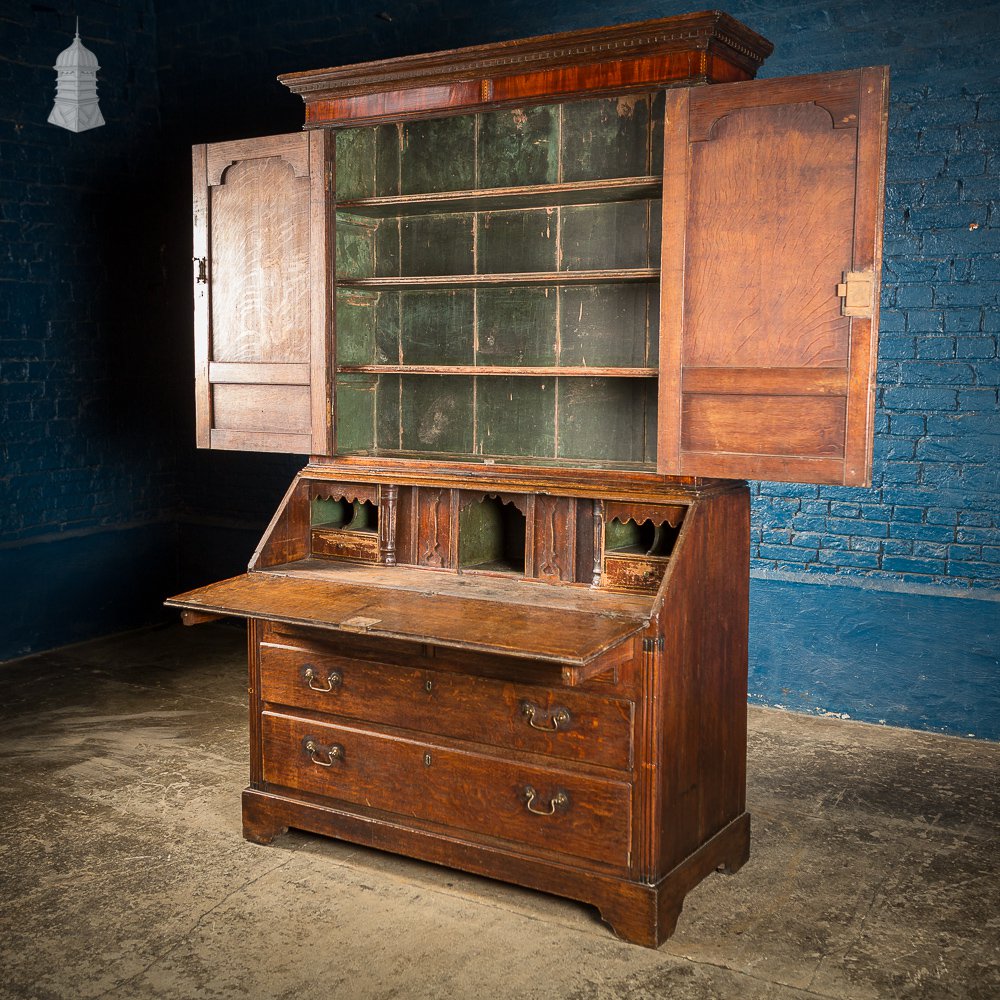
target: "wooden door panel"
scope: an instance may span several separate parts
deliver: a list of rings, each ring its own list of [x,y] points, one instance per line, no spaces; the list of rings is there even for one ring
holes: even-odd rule
[[[332,177],[332,145],[322,131],[200,146],[193,149],[197,435],[199,447],[315,454],[332,454],[329,362],[332,320],[327,277],[331,228],[325,195]]]
[[[292,165],[277,155],[236,163],[227,170],[222,184],[209,189],[212,251],[210,281],[212,333],[212,362],[251,362],[302,363],[309,359],[309,177],[295,175]]]
[[[836,457],[844,453],[845,402],[843,398],[822,397],[744,395],[717,395],[693,393],[684,398],[682,417],[682,448],[689,453],[726,451],[744,454],[781,454],[790,450],[799,455],[817,457]]]
[[[667,96],[665,156],[661,345],[660,472],[677,474],[861,484],[869,482],[884,175],[887,71],[877,68],[816,76],[670,91]],[[840,286],[846,272],[868,272],[866,315],[844,316]]]
[[[833,129],[828,111],[811,104],[786,107],[741,109],[717,121],[709,140],[692,144],[686,295],[688,300],[682,362],[685,367],[843,367],[848,354],[849,320],[842,316],[835,290],[836,280],[851,258],[852,228],[843,224],[854,215],[854,132]],[[802,176],[822,178],[819,183],[802,184]]]
[[[212,386],[214,427],[219,429],[267,432],[282,427],[286,433],[308,434],[310,429],[310,413],[308,387],[296,385],[280,385],[256,384],[244,385],[216,384]]]

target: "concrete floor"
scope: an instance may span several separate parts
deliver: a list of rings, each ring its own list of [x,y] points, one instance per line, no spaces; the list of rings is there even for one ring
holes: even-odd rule
[[[0,668],[0,901],[0,996],[7,998],[435,998],[572,998],[576,1000],[675,998],[1000,998],[1000,890],[997,878],[1000,746],[756,709],[750,711],[749,806],[754,817],[753,858],[736,877],[712,876],[689,896],[676,935],[656,952],[617,941],[586,906],[321,838],[293,833],[268,848],[250,845],[240,835],[240,792],[247,780],[244,638],[235,627],[215,624],[191,629],[173,627],[76,646]]]

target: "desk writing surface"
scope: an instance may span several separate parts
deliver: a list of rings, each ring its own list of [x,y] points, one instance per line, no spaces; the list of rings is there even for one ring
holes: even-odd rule
[[[349,568],[342,574],[330,571],[324,576],[290,575],[279,567],[269,572],[252,572],[178,595],[165,602],[169,606],[240,617],[250,617],[349,633],[415,641],[477,651],[542,660],[571,667],[583,667],[646,626],[652,601],[581,591],[581,608],[546,606],[546,595],[550,603],[565,604],[552,593],[556,588],[522,582],[520,600],[510,599],[518,585],[488,580],[461,593],[452,592],[455,581],[444,579],[450,574],[418,573],[426,582],[426,589],[393,588],[353,578]]]

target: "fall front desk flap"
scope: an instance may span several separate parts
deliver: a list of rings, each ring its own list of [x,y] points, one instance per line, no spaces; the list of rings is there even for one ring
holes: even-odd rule
[[[168,600],[166,605],[203,613],[265,619],[275,622],[378,637],[407,640],[478,652],[520,657],[562,666],[562,683],[575,684],[608,668],[614,648],[648,626],[654,598],[595,592],[585,589],[416,570],[338,565],[318,570],[298,563],[296,568],[275,567],[266,572],[251,572],[184,593]]]

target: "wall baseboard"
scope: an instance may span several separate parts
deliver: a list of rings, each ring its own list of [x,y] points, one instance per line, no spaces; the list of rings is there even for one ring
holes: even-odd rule
[[[52,536],[0,549],[0,606],[4,607],[0,627],[0,662],[164,620],[163,598],[172,592],[177,577],[176,528],[173,522],[157,522],[101,529],[60,538]]]
[[[749,701],[800,712],[1000,741],[1000,604],[994,595],[917,593],[757,577],[751,580]]]

